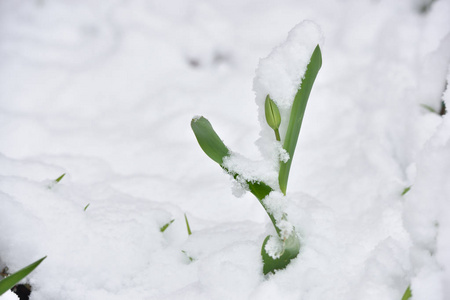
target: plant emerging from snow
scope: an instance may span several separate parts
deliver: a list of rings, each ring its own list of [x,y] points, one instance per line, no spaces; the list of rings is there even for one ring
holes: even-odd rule
[[[289,173],[303,118],[309,96],[314,82],[322,63],[321,53],[319,43],[321,37],[320,30],[313,22],[303,22],[294,28],[290,33],[287,42],[274,50],[266,59],[261,60],[255,81],[255,89],[260,108],[260,120],[262,128],[261,137],[259,143],[260,149],[265,159],[256,163],[230,151],[219,137],[208,120],[203,117],[193,117],[191,126],[199,144],[205,153],[228,173],[245,189],[255,195],[267,213],[278,236],[267,236],[263,243],[261,252],[263,263],[263,273],[267,274],[286,267],[293,258],[298,256],[300,249],[300,241],[293,225],[289,222],[284,207]]]
[[[8,276],[1,280],[0,281],[0,295],[4,294],[7,291],[13,287],[23,279],[35,269],[46,257],[44,257],[40,259],[31,264],[12,274]]]

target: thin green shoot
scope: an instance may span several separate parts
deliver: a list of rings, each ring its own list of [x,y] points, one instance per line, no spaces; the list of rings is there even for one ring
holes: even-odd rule
[[[176,219],[173,219],[171,220],[167,223],[163,225],[160,229],[160,232],[164,232],[175,220]]]
[[[445,102],[443,101],[441,101],[441,105],[439,109],[439,111],[432,107],[426,104],[421,104],[421,106],[430,112],[437,114],[441,116],[445,115],[447,111],[446,108]]]
[[[438,113],[434,108],[430,106],[425,104],[421,104],[421,106],[430,112],[438,114],[436,113]]]
[[[191,235],[192,234],[188,220],[186,214],[184,214],[186,224],[188,235]]]
[[[63,174],[54,180],[52,181],[51,182],[48,186],[48,189],[51,189],[63,179],[66,174],[67,173],[63,173]]]
[[[403,191],[401,195],[402,196],[409,192],[411,188],[411,186],[407,187],[403,190]]]
[[[46,256],[29,265],[1,280],[0,283],[0,295],[4,294],[7,291],[13,287],[19,282],[23,279],[35,269],[46,257]]]
[[[55,180],[56,183],[58,183],[63,179],[66,174],[67,173],[64,173],[56,179]]]
[[[84,210],[85,212],[90,205],[90,203],[88,203],[84,208]]]
[[[407,300],[411,298],[412,297],[412,293],[410,287],[411,286],[408,286],[402,298],[402,300]]]
[[[183,252],[189,260],[191,262],[193,262],[195,259],[188,255],[186,251],[185,250],[181,250],[182,254]]]

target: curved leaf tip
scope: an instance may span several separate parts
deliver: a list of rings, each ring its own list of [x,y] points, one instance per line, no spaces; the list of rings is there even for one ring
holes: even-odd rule
[[[229,155],[229,151],[223,142],[214,130],[212,126],[208,120],[202,116],[198,117],[194,117],[191,122],[191,127],[201,148],[210,158],[216,162],[221,165],[223,164],[223,158]]]

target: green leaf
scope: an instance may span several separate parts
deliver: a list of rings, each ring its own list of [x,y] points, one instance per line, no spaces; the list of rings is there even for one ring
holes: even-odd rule
[[[430,112],[438,114],[437,113],[437,112],[434,108],[430,106],[425,104],[421,104],[421,106]]]
[[[193,257],[189,256],[185,250],[181,250],[182,253],[186,255],[185,256],[190,260],[188,261],[193,262],[195,259]]]
[[[35,269],[46,257],[46,256],[37,261],[12,274],[5,278],[0,281],[0,295],[1,295],[13,287]]]
[[[401,195],[403,196],[404,195],[410,191],[411,187],[411,186],[407,187],[403,190],[403,191]]]
[[[163,232],[176,220],[174,219],[173,219],[167,223],[160,228],[160,231]]]
[[[289,160],[286,162],[280,162],[279,183],[281,191],[286,195],[287,184],[291,165],[299,134],[301,127],[308,99],[314,82],[322,64],[322,59],[319,45],[318,44],[312,55],[300,87],[295,97],[292,108],[283,147],[289,153]]]
[[[184,214],[186,224],[188,235],[191,235],[192,234],[189,224],[186,214]]]
[[[261,205],[262,205],[270,219],[278,235],[280,235],[280,230],[276,225],[276,221],[274,217],[268,210],[263,201],[263,199],[273,191],[273,189],[264,183],[262,182],[254,182],[246,181],[247,184],[251,193],[258,199]]]
[[[410,287],[411,286],[408,286],[402,298],[402,300],[407,300],[411,298],[412,297],[412,293]]]
[[[84,208],[84,210],[85,212],[90,205],[90,203],[88,203]]]
[[[267,252],[265,248],[267,243],[272,236],[267,236],[264,241],[262,247],[261,252],[263,263],[263,272],[265,276],[269,273],[273,273],[277,270],[284,269],[290,262],[290,261],[298,256],[300,249],[300,243],[298,238],[295,233],[289,236],[283,243],[283,249],[280,258],[274,258],[269,254]]]
[[[198,142],[203,150],[208,156],[219,164],[227,172],[236,179],[239,174],[231,172],[223,166],[223,158],[229,155],[229,150],[216,133],[207,119],[203,117],[196,118],[192,118],[191,125]],[[263,206],[277,231],[278,234],[280,230],[276,227],[274,218],[267,210],[262,201],[273,189],[264,183],[262,182],[256,182],[246,181],[249,187],[250,192],[254,194]],[[187,227],[189,225],[186,218]]]
[[[191,127],[193,131],[200,146],[203,150],[210,158],[216,162],[221,165],[223,164],[223,158],[229,155],[229,151],[222,141],[216,133],[210,123],[206,118],[202,117],[193,118],[191,122]]]
[[[56,183],[58,183],[63,179],[66,174],[67,173],[64,173],[56,179],[55,180]]]

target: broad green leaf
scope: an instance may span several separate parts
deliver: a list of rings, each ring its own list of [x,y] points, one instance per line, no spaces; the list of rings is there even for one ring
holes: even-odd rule
[[[296,234],[292,234],[283,244],[283,251],[280,257],[275,259],[267,253],[265,248],[267,243],[271,237],[270,235],[266,237],[264,241],[262,246],[261,253],[263,261],[263,272],[265,276],[269,273],[273,273],[277,270],[283,269],[289,264],[292,259],[296,258],[299,253],[300,249],[300,243],[298,238]]]
[[[13,287],[35,269],[46,257],[46,256],[37,261],[12,274],[7,277],[6,277],[0,281],[0,295],[1,295]]]
[[[231,172],[223,166],[223,158],[229,155],[229,150],[216,133],[208,120],[204,117],[192,118],[191,125],[198,142],[205,153],[212,159],[219,164],[222,168],[236,179],[239,174]],[[273,217],[264,206],[262,201],[273,189],[264,183],[262,182],[254,182],[246,181],[249,187],[251,193],[255,195],[263,206],[268,214],[278,233],[279,229],[275,225],[275,221]],[[186,218],[187,227],[189,225]]]
[[[263,182],[250,182],[248,181],[247,183],[249,187],[250,192],[253,194],[261,201],[274,190]]]
[[[223,164],[223,158],[229,155],[229,151],[222,141],[216,133],[210,123],[206,118],[202,117],[198,117],[191,120],[191,127],[193,131],[200,146],[203,150],[210,158],[216,162],[221,165]]]
[[[160,228],[160,231],[163,232],[176,220],[174,219],[173,219],[167,223]]]
[[[312,55],[300,87],[295,97],[292,108],[283,147],[289,153],[289,160],[286,162],[280,162],[279,183],[281,191],[286,195],[287,184],[291,165],[297,142],[303,119],[308,99],[314,82],[322,64],[322,59],[319,45],[318,44]]]
[[[407,300],[411,298],[412,297],[412,293],[410,287],[411,286],[408,286],[402,298],[402,300]]]

